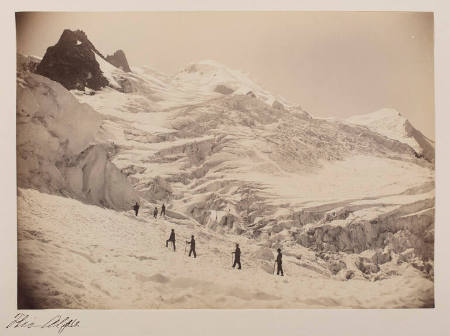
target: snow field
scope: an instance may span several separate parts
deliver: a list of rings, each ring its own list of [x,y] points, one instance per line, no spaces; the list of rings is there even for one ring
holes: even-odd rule
[[[273,263],[255,242],[242,237],[212,233],[189,220],[152,218],[150,213],[153,208],[143,209],[137,218],[132,211],[124,213],[84,204],[72,199],[44,194],[34,190],[20,189],[18,203],[19,219],[19,273],[24,292],[31,294],[43,308],[143,309],[174,308],[278,308],[363,307],[368,308],[409,307],[426,305],[433,290],[433,283],[419,276],[416,270],[404,264],[403,275],[384,280],[373,282],[363,280],[339,281],[314,270],[311,253],[299,246],[296,251],[290,248],[285,253],[283,266],[288,276],[278,277],[271,274]],[[243,270],[239,271],[231,268],[231,255],[236,241],[241,246]],[[196,235],[197,259],[191,258],[184,254],[185,241],[192,234]],[[172,227],[177,236],[177,253],[164,246]]]

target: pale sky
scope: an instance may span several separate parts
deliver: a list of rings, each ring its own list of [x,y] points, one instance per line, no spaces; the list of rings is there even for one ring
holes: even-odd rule
[[[351,115],[369,113],[384,107],[395,108],[427,136],[434,140],[433,13],[383,12],[292,12],[181,12],[45,13],[20,14],[17,18],[18,52],[42,57],[47,47],[55,44],[64,29],[82,29],[99,51],[106,55],[118,49],[124,50],[131,66],[146,65],[170,75],[181,69],[188,63],[211,58],[231,68],[248,73],[252,79],[269,91],[299,105],[314,116],[344,118]]]

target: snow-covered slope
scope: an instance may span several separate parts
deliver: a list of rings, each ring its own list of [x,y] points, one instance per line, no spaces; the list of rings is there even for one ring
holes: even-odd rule
[[[144,198],[152,202],[164,202],[206,228],[222,234],[233,234],[251,239],[267,247],[305,246],[319,254],[335,267],[350,270],[356,263],[367,279],[379,279],[390,275],[380,275],[377,256],[398,256],[399,260],[415,265],[427,279],[433,277],[434,194],[433,189],[434,174],[431,164],[415,156],[415,152],[409,145],[389,138],[362,126],[344,123],[334,120],[315,119],[299,111],[273,108],[258,98],[245,95],[227,95],[161,110],[144,107],[145,101],[136,99],[141,93],[125,94],[109,89],[98,92],[94,95],[76,95],[79,99],[92,105],[98,111],[108,117],[103,127],[111,134],[118,149],[113,159],[114,163],[125,172]],[[359,259],[347,259],[347,253],[366,254]]]
[[[210,96],[215,93],[220,95],[239,94],[241,95],[250,94],[254,95],[271,106],[277,99],[287,104],[282,98],[276,98],[253,81],[245,74],[239,71],[233,70],[228,68],[224,65],[212,60],[204,60],[198,62],[192,63],[188,65],[174,76],[170,83],[176,87],[180,87],[191,92],[195,96],[209,95]]]
[[[199,308],[387,308],[425,307],[433,304],[433,282],[420,276],[420,272],[407,263],[398,263],[399,257],[381,264],[380,281],[367,281],[355,262],[359,258],[356,254],[347,256],[349,268],[335,273],[340,266],[338,262],[323,257],[299,245],[284,247],[284,261],[285,277],[274,277],[273,272],[274,250],[250,239],[233,235],[215,233],[198,225],[190,219],[153,219],[148,208],[144,209],[142,216],[136,217],[131,212],[123,213],[88,205],[66,198],[44,194],[33,190],[20,190],[18,198],[19,234],[19,308],[132,309]],[[241,245],[243,270],[231,269],[231,255],[236,241]],[[188,257],[185,250],[185,242],[192,234],[196,236],[197,258]],[[176,230],[177,252],[164,246],[172,227]]]
[[[385,108],[369,114],[352,116],[346,120],[351,123],[365,126],[374,131],[390,138],[407,144],[412,147],[415,151],[431,161],[434,161],[434,143],[423,135],[423,134],[412,126],[408,120],[397,111],[395,109]]]

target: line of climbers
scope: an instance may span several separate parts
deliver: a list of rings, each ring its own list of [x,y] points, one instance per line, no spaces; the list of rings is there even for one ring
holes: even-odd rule
[[[240,257],[241,255],[241,251],[238,244],[236,242],[236,247],[234,252],[232,252],[232,267],[238,266],[238,270],[242,269]],[[274,264],[274,269],[273,273],[275,273],[275,265],[277,265],[277,275],[284,276],[282,265],[282,255],[281,250],[279,247],[277,250],[278,254]],[[188,245],[190,245],[189,256],[190,257],[192,253],[195,259],[197,257],[195,247],[196,245],[194,235],[192,235],[190,241],[186,241],[185,250],[186,254],[186,249]],[[171,242],[175,253],[176,249],[176,244],[175,233],[174,229],[172,229],[168,240],[166,240],[166,247],[168,247],[169,242]],[[137,201],[133,207],[136,216],[138,215],[139,205]],[[160,216],[165,216],[165,204],[163,204],[161,210]],[[156,206],[153,213],[154,218],[157,218],[158,210]]]
[[[135,212],[135,216],[137,216],[139,211],[140,206],[137,201],[133,207],[133,208]],[[165,218],[166,212],[165,204],[163,204],[161,208],[160,218],[162,216],[164,216]],[[158,216],[158,208],[155,206],[153,213],[153,217],[156,219]]]
[[[238,244],[236,242],[236,247],[234,252],[232,252],[232,267],[238,266],[238,270],[242,269],[241,261],[240,259],[241,255],[241,251]],[[282,267],[282,255],[281,250],[279,247],[277,250],[278,254],[274,264],[274,274],[275,272],[275,263],[277,266],[277,275],[285,276]],[[186,249],[188,245],[190,245],[189,256],[190,257],[192,253],[195,259],[196,257],[196,253],[195,248],[196,244],[194,235],[192,235],[190,241],[186,241],[185,252],[186,254]],[[174,228],[172,229],[168,240],[166,240],[166,246],[167,248],[170,241],[173,247],[174,252],[176,251],[175,234]]]

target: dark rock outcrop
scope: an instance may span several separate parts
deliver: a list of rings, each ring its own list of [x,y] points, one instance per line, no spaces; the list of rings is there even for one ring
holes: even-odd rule
[[[108,81],[103,75],[95,56],[95,52],[99,57],[104,58],[103,56],[88,39],[85,33],[80,30],[73,31],[66,29],[62,34],[59,40],[55,45],[48,48],[41,62],[37,67],[37,73],[60,83],[68,90],[74,89],[83,90],[87,87],[94,90],[97,90],[108,85]]]
[[[363,273],[367,275],[371,274],[372,273],[376,273],[380,271],[380,267],[376,264],[372,263],[368,258],[360,257],[359,257],[357,262],[355,264],[358,269]]]
[[[413,127],[409,121],[405,121],[405,129],[407,133],[407,135],[415,139],[416,141],[422,149],[422,153],[421,153],[415,156],[420,157],[426,158],[425,159],[433,164],[435,160],[435,154],[434,143],[422,134],[420,131]]]
[[[17,64],[17,68],[15,69],[19,72],[36,72],[37,67],[41,60],[38,58],[34,56],[27,56],[17,53],[16,58]]]
[[[338,261],[333,261],[333,262],[329,264],[328,268],[331,272],[334,276],[335,275],[343,269],[346,269],[346,263],[340,260]]]
[[[118,68],[119,68],[126,72],[131,72],[131,70],[127,61],[125,54],[123,50],[118,50],[112,55],[108,55],[106,58],[107,61]]]
[[[234,92],[234,90],[224,85],[220,84],[221,85],[217,85],[214,91],[220,93],[224,95],[228,95]]]

